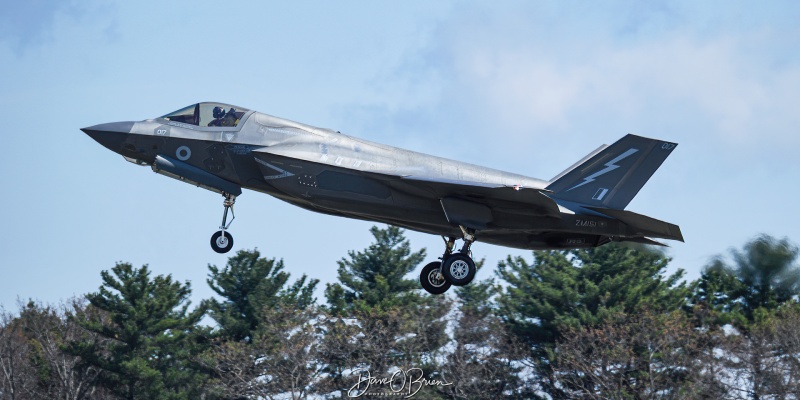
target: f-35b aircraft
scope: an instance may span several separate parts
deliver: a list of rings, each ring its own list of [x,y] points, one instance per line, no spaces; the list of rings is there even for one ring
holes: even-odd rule
[[[230,251],[234,241],[228,230],[233,219],[233,204],[244,188],[266,193],[299,207],[326,214],[390,224],[444,237],[445,247],[441,260],[429,263],[421,270],[420,283],[428,293],[442,294],[452,285],[465,285],[473,280],[476,270],[469,247],[476,241],[523,249],[554,249],[594,247],[618,240],[659,245],[650,237],[684,241],[678,226],[624,209],[677,144],[628,134],[610,146],[603,145],[549,181],[396,148],[226,104],[202,102],[148,121],[99,124],[82,130],[99,143],[137,165],[150,166],[155,172],[223,194],[223,222],[211,238],[211,247],[220,254]],[[459,251],[455,246],[457,239],[464,240]]]

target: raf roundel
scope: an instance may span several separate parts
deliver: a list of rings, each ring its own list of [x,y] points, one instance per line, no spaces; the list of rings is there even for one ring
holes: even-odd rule
[[[180,146],[176,151],[176,156],[180,161],[184,161],[188,160],[191,156],[191,149],[187,146]]]

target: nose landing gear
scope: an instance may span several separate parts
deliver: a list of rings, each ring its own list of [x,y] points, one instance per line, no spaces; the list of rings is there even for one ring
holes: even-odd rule
[[[458,252],[453,252],[455,245],[456,237],[450,237],[445,240],[445,251],[441,259],[442,261],[431,262],[423,268],[420,274],[420,281],[421,285],[428,293],[436,295],[441,294],[447,291],[451,285],[460,286],[469,284],[474,278],[476,271],[476,267],[474,262],[471,257],[470,247],[475,240],[475,231],[461,226],[463,236],[464,244]]]
[[[226,253],[231,250],[233,243],[233,237],[227,230],[235,218],[235,215],[233,211],[233,206],[235,202],[235,196],[223,192],[224,199],[225,198],[223,203],[224,209],[222,223],[219,228],[220,230],[213,234],[210,241],[211,246],[214,251],[221,254]],[[230,221],[226,221],[229,209],[232,217]]]

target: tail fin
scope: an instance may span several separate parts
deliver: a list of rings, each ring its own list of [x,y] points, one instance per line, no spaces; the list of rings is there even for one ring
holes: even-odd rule
[[[588,159],[560,174],[551,181],[547,189],[553,192],[552,197],[563,200],[599,207],[618,209],[624,209],[678,144],[628,134],[613,144],[589,155]]]

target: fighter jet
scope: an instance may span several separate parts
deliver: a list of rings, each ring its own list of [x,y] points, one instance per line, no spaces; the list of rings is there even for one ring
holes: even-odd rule
[[[319,213],[390,224],[421,232],[438,235],[444,239],[444,251],[439,260],[427,264],[420,273],[420,285],[431,294],[443,294],[451,285],[462,286],[472,282],[476,271],[470,247],[476,241],[523,249],[560,249],[594,247],[618,241],[658,244],[653,238],[684,241],[678,226],[624,209],[678,144],[629,134],[609,146],[601,146],[552,179],[547,181],[375,143],[339,132],[295,122],[227,104],[203,101],[157,118],[134,122],[110,122],[81,129],[92,138],[136,165],[148,166],[155,172],[222,194],[224,199],[222,223],[210,239],[212,249],[221,254],[229,251],[234,244],[229,229],[234,218],[233,205],[243,188],[265,193],[294,205]],[[460,249],[456,251],[456,240],[464,241]]]

